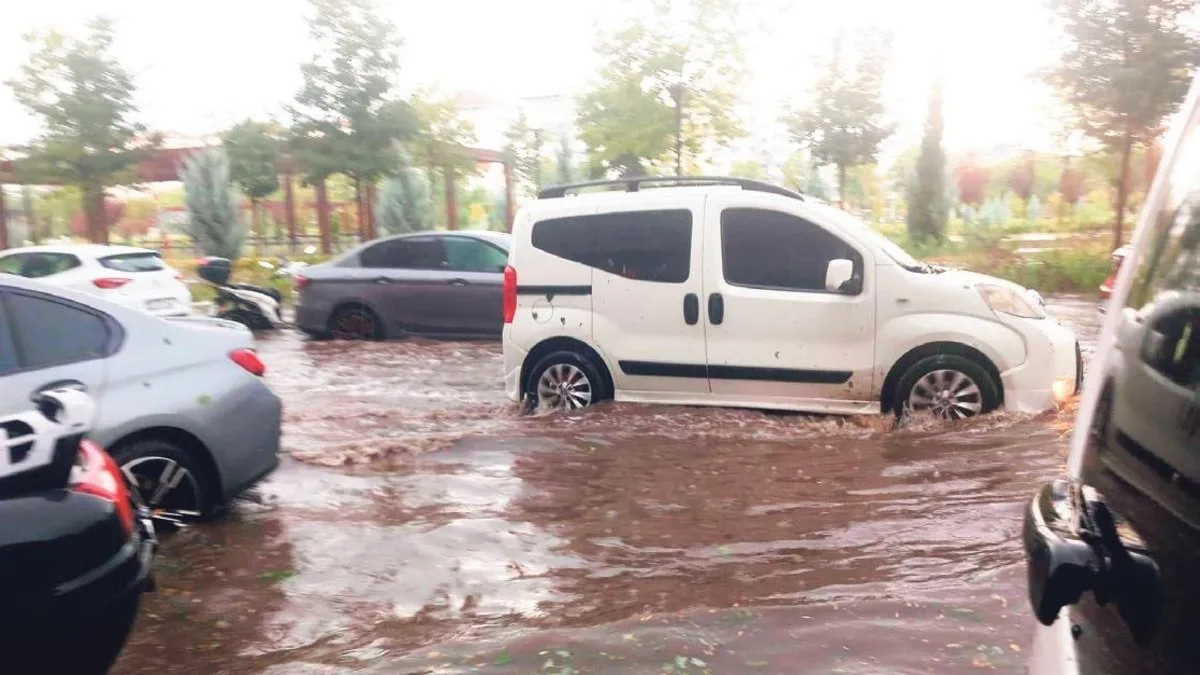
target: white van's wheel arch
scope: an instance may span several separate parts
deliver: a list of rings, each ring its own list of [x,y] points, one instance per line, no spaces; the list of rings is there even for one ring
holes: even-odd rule
[[[998,368],[984,353],[970,346],[954,342],[935,342],[922,345],[912,349],[895,362],[889,371],[880,390],[881,413],[893,412],[895,405],[896,390],[900,380],[913,365],[928,357],[942,355],[953,355],[968,359],[983,369],[994,381],[999,393],[1000,404],[1003,405],[1004,397],[1003,385]]]
[[[589,360],[596,369],[600,376],[604,390],[609,398],[613,395],[614,389],[612,376],[604,360],[597,351],[585,342],[573,338],[563,337],[555,337],[543,341],[530,350],[522,364],[520,381],[522,398],[532,391],[537,384],[530,382],[532,370],[540,361],[548,355],[559,351],[567,351],[574,352]]]

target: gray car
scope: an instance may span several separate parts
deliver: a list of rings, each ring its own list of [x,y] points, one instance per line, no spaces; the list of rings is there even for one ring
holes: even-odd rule
[[[503,274],[507,261],[510,238],[507,234],[481,231],[427,232],[394,236],[370,242],[329,262],[308,267],[295,279],[298,292],[296,323],[301,330],[315,336],[355,339],[380,339],[415,334],[443,337],[497,337],[502,333]]]
[[[237,324],[208,318],[164,319],[93,296],[0,273],[0,418],[29,408],[30,398],[42,390],[67,386],[83,389],[94,397],[98,410],[91,437],[113,455],[152,509],[165,519],[190,519],[211,515],[249,486],[270,473],[278,464],[282,403],[260,378],[265,369],[253,350],[253,334]]]

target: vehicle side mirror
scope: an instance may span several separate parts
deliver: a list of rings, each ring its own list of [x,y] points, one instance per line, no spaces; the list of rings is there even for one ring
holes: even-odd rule
[[[831,292],[848,293],[854,290],[850,288],[854,270],[853,262],[847,259],[834,259],[829,262],[827,267],[825,279],[825,289]]]

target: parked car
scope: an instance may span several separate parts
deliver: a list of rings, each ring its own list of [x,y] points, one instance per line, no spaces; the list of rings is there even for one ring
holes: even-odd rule
[[[309,266],[295,276],[298,297],[295,312],[296,326],[311,335],[353,339],[382,339],[413,334],[443,337],[498,337],[502,329],[502,286],[510,239],[507,234],[482,231],[426,232],[389,237],[367,243],[328,263]]]
[[[610,397],[625,401],[754,407],[834,413],[928,411],[947,418],[970,417],[1002,406],[1011,410],[1040,410],[1075,393],[1080,371],[1078,345],[1072,331],[1047,315],[1036,298],[1020,286],[992,277],[923,264],[843,211],[779,187],[755,181],[721,178],[650,178],[549,188],[517,214],[505,278],[503,352],[507,396],[551,407],[579,407]]]
[[[1105,313],[1118,275],[1122,265],[1131,250],[1130,246],[1127,244],[1120,247],[1114,251],[1111,257],[1111,266],[1109,274],[1099,288],[1098,310],[1101,314]]]
[[[99,410],[91,438],[110,451],[159,518],[186,519],[211,515],[229,500],[275,468],[280,437],[281,402],[260,379],[266,368],[253,350],[253,335],[239,324],[205,317],[163,319],[93,296],[19,277],[0,275],[0,358],[0,416],[24,410],[32,396],[46,388],[76,387],[94,395]]]
[[[1200,642],[1195,638],[1200,619],[1200,587],[1194,581],[1200,565],[1200,80],[1194,84],[1173,131],[1114,290],[1100,346],[1078,414],[1065,475],[1041,488],[1026,510],[1023,534],[1031,605],[1040,624],[1031,657],[1030,672],[1037,675],[1086,673],[1092,675],[1193,673],[1200,669]]]
[[[100,296],[118,304],[161,316],[183,316],[191,313],[191,294],[181,274],[168,266],[157,251],[123,246],[84,245],[26,247],[0,252],[0,272],[38,279],[47,284]]]
[[[142,592],[152,589],[151,565],[155,546],[154,532],[144,510],[136,507],[120,469],[100,447],[84,439],[96,407],[85,393],[67,389],[46,391],[14,414],[0,414],[0,571],[0,650],[5,674],[65,673],[93,675],[106,672],[118,655],[135,621]]]

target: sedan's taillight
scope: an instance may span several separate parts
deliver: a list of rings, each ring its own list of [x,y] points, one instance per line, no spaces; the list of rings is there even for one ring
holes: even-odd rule
[[[517,271],[511,266],[506,266],[503,277],[503,316],[505,325],[513,322],[517,307]]]
[[[229,358],[235,363],[252,374],[260,377],[264,375],[266,371],[266,366],[253,350],[244,348],[234,350],[229,353]]]
[[[100,278],[94,279],[92,283],[98,288],[105,290],[117,289],[131,282],[130,278],[109,277],[107,278]]]
[[[306,277],[302,275],[296,275],[294,283],[296,293],[297,292],[301,292],[308,284],[310,280]]]
[[[72,472],[69,486],[71,490],[100,498],[112,503],[119,520],[127,536],[131,535],[133,530],[133,509],[127,485],[120,469],[111,456],[91,441],[83,440],[80,444],[75,466]]]

